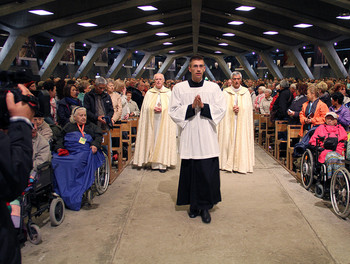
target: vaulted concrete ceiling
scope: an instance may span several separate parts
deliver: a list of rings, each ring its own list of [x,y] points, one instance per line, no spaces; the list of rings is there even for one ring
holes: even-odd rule
[[[169,51],[181,54],[201,53],[215,55],[215,51],[220,51],[222,55],[229,56],[243,55],[253,51],[258,52],[270,51],[276,48],[286,50],[300,47],[307,44],[312,44],[321,46],[332,41],[350,39],[350,20],[336,19],[340,14],[349,11],[350,5],[348,0],[247,0],[115,0],[88,1],[84,0],[62,0],[58,1],[46,0],[28,0],[14,1],[4,0],[0,6],[0,29],[16,36],[48,38],[52,38],[60,42],[83,42],[102,47],[116,47],[130,49],[141,49],[147,52],[155,52],[161,55],[167,55]],[[41,9],[54,13],[47,16],[40,16],[27,12],[34,9]],[[142,11],[136,7],[150,5],[158,9],[154,11]],[[240,11],[235,9],[243,5],[255,7],[252,11]],[[88,28],[77,25],[81,22],[96,23],[95,27]],[[293,25],[302,23],[311,24],[309,28],[297,28]],[[148,21],[161,21],[163,25],[154,26],[148,25]],[[123,30],[128,33],[118,35],[110,32],[114,30]],[[241,21],[242,25],[231,25],[230,21]],[[170,47],[162,45],[162,41],[174,43]],[[265,35],[266,31],[276,31],[276,35]],[[156,36],[160,32],[168,33],[168,36]],[[225,33],[231,33],[235,36],[224,36]]]

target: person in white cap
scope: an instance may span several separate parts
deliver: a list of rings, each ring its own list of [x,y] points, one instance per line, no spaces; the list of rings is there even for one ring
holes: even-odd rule
[[[327,167],[327,175],[328,179],[332,177],[333,171],[343,165],[342,158],[344,155],[345,150],[344,143],[347,139],[347,134],[345,130],[341,125],[337,124],[338,115],[334,112],[328,112],[325,116],[325,124],[318,126],[314,133],[309,142],[310,145],[316,146],[316,140],[319,138],[325,138],[320,142],[320,146],[324,149],[319,155],[318,160],[321,163],[325,163]]]

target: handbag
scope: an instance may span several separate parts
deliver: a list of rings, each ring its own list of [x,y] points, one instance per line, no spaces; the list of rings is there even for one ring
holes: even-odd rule
[[[325,139],[324,144],[324,146],[323,146],[325,149],[335,151],[337,147],[338,143],[338,137],[329,137],[329,136]],[[336,136],[338,136],[337,134]]]

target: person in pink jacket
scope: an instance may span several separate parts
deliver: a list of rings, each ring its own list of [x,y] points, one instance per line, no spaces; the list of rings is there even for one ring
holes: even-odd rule
[[[347,134],[343,126],[337,124],[338,115],[334,112],[328,112],[325,116],[326,123],[318,126],[314,133],[309,142],[310,145],[316,146],[316,142],[317,138],[325,138],[320,141],[320,147],[324,149],[319,155],[318,160],[321,163],[325,163],[327,170],[328,179],[332,176],[333,170],[337,168],[344,163],[342,161],[344,154],[345,148],[344,143],[347,139]],[[334,138],[336,139],[329,139]],[[329,142],[334,141],[331,143]]]

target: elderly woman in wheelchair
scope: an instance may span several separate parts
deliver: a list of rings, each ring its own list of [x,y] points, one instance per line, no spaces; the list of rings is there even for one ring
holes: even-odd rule
[[[63,127],[61,134],[58,139],[55,148],[56,153],[53,153],[52,166],[54,170],[55,180],[54,189],[63,199],[67,207],[76,211],[80,210],[84,193],[89,190],[95,180],[95,173],[105,162],[105,155],[101,150],[102,136],[102,131],[99,127],[92,123],[87,121],[86,114],[86,109],[82,107],[75,107],[72,111],[70,122]]]
[[[316,180],[315,189],[315,195],[321,198],[324,196],[325,192],[329,190],[330,181],[334,172],[339,168],[344,166],[344,154],[345,148],[344,143],[347,139],[347,134],[343,126],[337,124],[338,115],[333,112],[328,112],[325,117],[325,124],[319,125],[316,129],[309,142],[309,145],[303,155],[301,163],[301,177],[303,185],[306,189],[310,188],[314,180]]]

